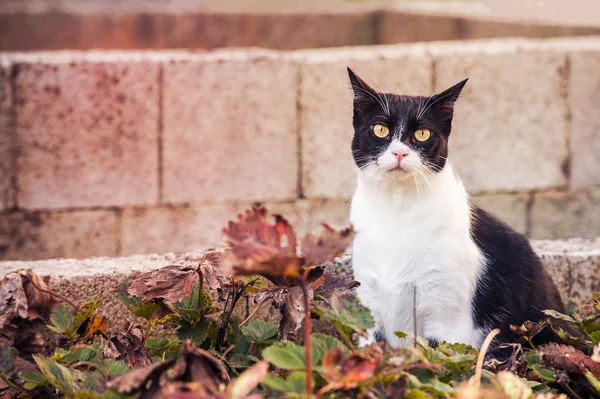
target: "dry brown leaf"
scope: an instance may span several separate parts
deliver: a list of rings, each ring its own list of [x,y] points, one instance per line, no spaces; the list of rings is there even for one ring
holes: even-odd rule
[[[237,222],[230,222],[227,228],[223,229],[224,237],[231,249],[224,254],[221,264],[221,270],[223,274],[240,275],[260,275],[270,278],[285,277],[296,278],[301,275],[303,268],[303,259],[296,254],[296,237],[291,225],[281,215],[274,215],[275,223],[271,224],[267,222],[268,212],[264,207],[255,207],[239,217]]]
[[[347,390],[355,388],[361,382],[368,380],[373,377],[375,371],[381,362],[383,356],[383,352],[378,344],[372,344],[343,356],[342,348],[338,347],[333,348],[326,352],[323,358],[323,377],[328,381],[328,385],[321,391],[324,392],[334,389],[340,389]]]
[[[585,376],[586,372],[590,371],[596,378],[600,378],[600,365],[582,352],[568,345],[552,343],[538,346],[542,362],[545,367],[552,368],[565,371],[570,374]]]
[[[274,298],[274,304],[280,308],[281,318],[279,324],[279,339],[284,342],[295,340],[298,332],[301,327],[304,320],[305,314],[303,295],[302,289],[299,287],[290,287],[287,291],[287,295],[283,295],[279,297]],[[312,301],[313,295],[312,290],[308,289],[307,292],[311,301]]]
[[[161,375],[175,363],[174,359],[171,360],[152,364],[143,368],[135,370],[129,373],[121,375],[108,382],[107,387],[123,394],[127,394],[139,389],[142,388],[149,390],[153,390],[158,384]],[[151,383],[149,388],[148,386],[149,380]]]
[[[179,302],[191,294],[196,269],[186,266],[179,266],[173,265],[164,267],[160,269],[145,273],[133,280],[127,291],[130,295],[139,297],[146,301],[150,301],[154,299],[163,299],[167,302],[171,303],[175,303]]]
[[[41,279],[30,269],[25,269],[25,275],[21,274],[23,288],[27,297],[28,311],[28,320],[41,319],[47,320],[49,317],[53,309],[56,302],[55,297],[45,292],[41,291],[36,286],[44,290],[48,291],[49,289],[46,283]]]
[[[20,272],[8,273],[0,283],[0,331],[4,331],[8,326],[13,324],[16,318],[26,319],[28,316],[28,310],[27,297],[23,288]]]
[[[84,339],[92,336],[98,334],[103,334],[106,330],[108,326],[108,322],[103,318],[97,314],[94,314],[90,322],[88,323],[85,335],[83,337]]]
[[[356,281],[351,277],[337,273],[323,273],[319,278],[309,283],[309,287],[313,289],[316,295],[328,296],[339,291],[347,291],[360,285],[360,283]]]
[[[229,376],[222,362],[210,353],[195,346],[188,340],[182,344],[182,352],[183,364],[176,374],[182,382],[196,382],[200,384],[206,395],[215,395],[222,391],[229,381]]]
[[[128,324],[126,334],[115,333],[110,336],[104,348],[104,356],[119,360],[123,360],[134,370],[140,369],[149,366],[152,362],[150,353],[143,343],[144,339],[143,332],[141,326]]]
[[[323,227],[321,235],[318,237],[312,234],[308,234],[301,240],[301,251],[307,265],[318,265],[331,260],[343,253],[352,242],[354,235],[354,231],[351,227],[338,231],[326,223],[322,222]]]

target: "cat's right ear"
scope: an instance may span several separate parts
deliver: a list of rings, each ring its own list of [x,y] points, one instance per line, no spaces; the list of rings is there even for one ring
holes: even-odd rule
[[[375,101],[376,102],[378,97],[377,92],[373,89],[365,82],[359,77],[348,67],[347,68],[352,88],[354,95],[354,104],[355,110],[359,110],[370,104]]]

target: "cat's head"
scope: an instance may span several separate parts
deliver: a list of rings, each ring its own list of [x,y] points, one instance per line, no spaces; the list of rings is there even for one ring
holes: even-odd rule
[[[354,94],[354,105],[353,124],[355,133],[352,143],[352,153],[359,171],[364,177],[377,181],[407,181],[427,174],[438,173],[445,167],[448,154],[448,140],[450,135],[455,103],[467,79],[440,93],[429,97],[419,97],[380,93],[370,87],[348,67],[350,80]]]

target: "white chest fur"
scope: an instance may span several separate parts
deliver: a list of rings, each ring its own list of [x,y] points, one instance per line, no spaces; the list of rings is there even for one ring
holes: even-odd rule
[[[429,175],[418,191],[414,184],[403,183],[387,184],[374,184],[359,174],[357,190],[352,200],[351,221],[357,233],[353,246],[353,266],[356,280],[362,283],[357,292],[364,304],[371,309],[376,321],[376,326],[370,333],[370,342],[375,331],[383,334],[387,341],[394,345],[404,344],[393,332],[399,330],[413,332],[413,287],[416,287],[417,334],[426,338],[452,342],[461,342],[479,346],[483,339],[484,332],[473,326],[471,303],[484,261],[482,254],[470,236],[470,210],[467,194],[448,163],[441,172]]]

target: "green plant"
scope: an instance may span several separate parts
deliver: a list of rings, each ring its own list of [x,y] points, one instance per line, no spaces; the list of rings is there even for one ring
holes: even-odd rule
[[[547,310],[548,320],[511,327],[523,340],[512,345],[512,355],[502,362],[492,359],[484,363],[486,349],[494,334],[490,335],[481,352],[467,345],[443,343],[433,347],[425,340],[408,332],[396,332],[411,345],[393,348],[381,343],[358,348],[354,340],[372,326],[374,320],[352,291],[356,284],[353,279],[329,272],[325,263],[343,252],[352,239],[352,229],[338,231],[325,224],[321,236],[309,235],[299,240],[288,222],[277,214],[272,225],[264,208],[253,208],[224,229],[228,249],[208,252],[197,266],[173,265],[143,274],[120,285],[120,297],[133,314],[145,320],[143,325],[126,324],[122,330],[111,329],[98,312],[102,302],[98,296],[78,304],[50,291],[30,270],[7,275],[0,285],[0,297],[7,305],[0,323],[5,339],[0,349],[0,391],[22,397],[111,398],[217,398],[226,399],[271,397],[308,398],[364,397],[371,398],[560,398],[559,390],[576,395],[600,396],[600,295],[589,305],[581,306],[568,315]],[[58,342],[48,354],[22,345],[13,326],[26,329],[27,325],[46,319],[49,330],[55,333]],[[534,345],[534,336],[548,327],[571,345]],[[258,318],[260,308],[271,302],[280,312],[275,324]],[[327,322],[337,334],[313,333],[311,321],[314,317]],[[170,335],[155,335],[159,324],[170,330]],[[254,310],[241,305],[254,302]],[[55,307],[50,299],[64,302]]]

